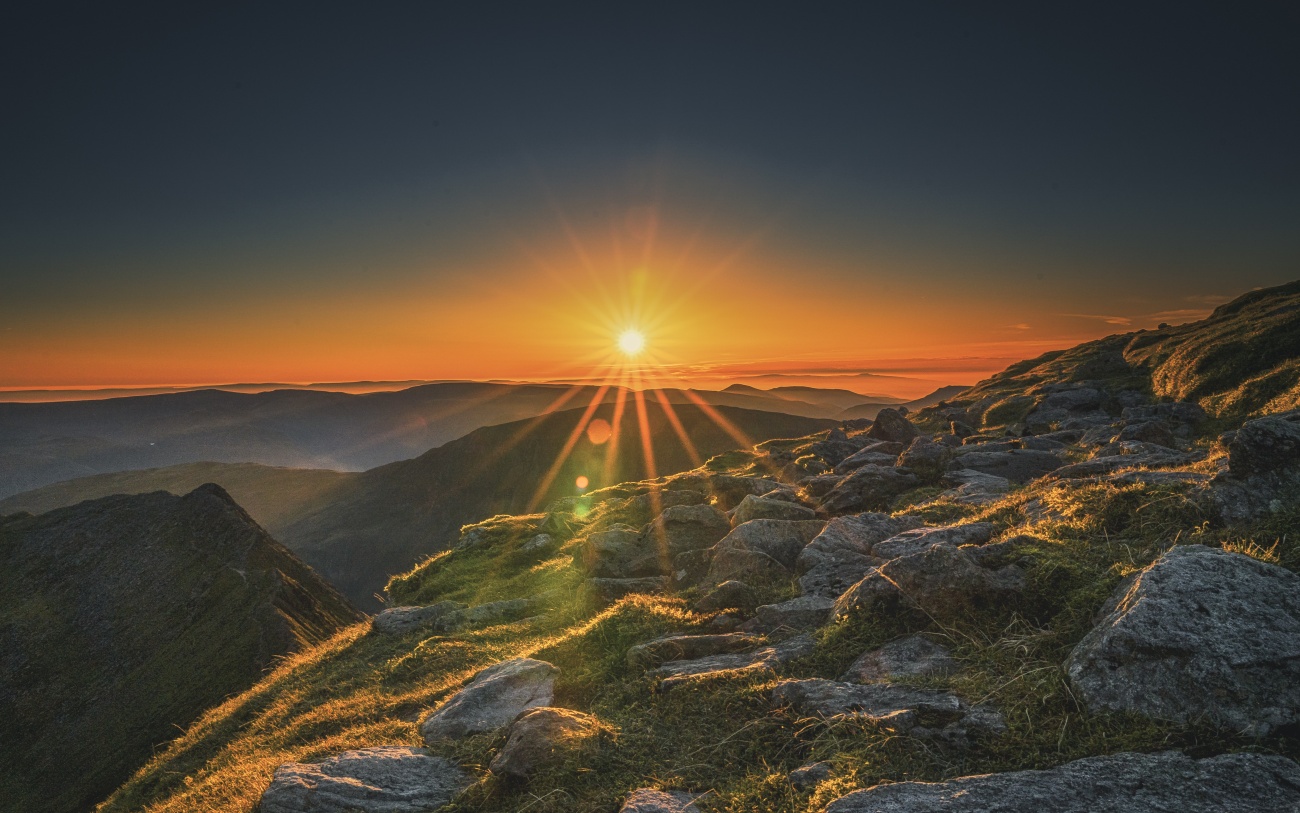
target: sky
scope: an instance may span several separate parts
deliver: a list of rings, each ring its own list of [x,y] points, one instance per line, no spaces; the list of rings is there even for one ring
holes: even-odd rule
[[[604,4],[262,3],[87,4],[52,2],[0,10],[3,110],[0,181],[0,388],[36,388],[470,378],[567,379],[603,374],[625,329],[642,331],[648,348],[638,363],[689,380],[752,374],[868,371],[967,384],[1018,359],[1106,334],[1192,320],[1239,293],[1300,278],[1300,58],[1294,43],[1300,7],[1290,3],[1083,3]]]

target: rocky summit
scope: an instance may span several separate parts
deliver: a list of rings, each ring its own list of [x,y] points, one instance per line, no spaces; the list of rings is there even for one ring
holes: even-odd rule
[[[786,813],[1128,811],[1294,811],[1300,809],[1300,673],[1300,500],[1294,352],[1300,332],[1300,285],[1242,296],[1200,322],[1117,335],[1019,363],[965,391],[947,393],[913,412],[884,405],[874,415],[768,439],[665,476],[610,485],[540,504],[530,513],[499,513],[465,524],[451,545],[388,581],[385,611],[310,650],[223,705],[159,752],[105,802],[100,811],[325,810],[313,798],[364,811],[403,810],[396,798],[450,812],[779,811]]]

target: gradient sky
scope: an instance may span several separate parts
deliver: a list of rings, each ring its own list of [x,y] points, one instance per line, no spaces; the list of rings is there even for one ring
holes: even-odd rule
[[[1244,290],[1300,278],[1300,7],[1293,3],[1223,4],[861,4],[608,4],[586,8],[427,3],[79,4],[52,2],[0,11],[3,106],[0,149],[0,387],[580,376],[606,358],[620,329],[643,328],[656,360],[688,376],[730,370],[873,369],[969,381],[1014,359],[1121,330],[1189,320]]]

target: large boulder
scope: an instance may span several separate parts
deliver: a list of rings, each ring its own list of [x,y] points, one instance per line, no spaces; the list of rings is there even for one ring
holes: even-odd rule
[[[287,763],[277,768],[270,784],[261,797],[258,810],[263,813],[424,813],[444,807],[472,782],[472,777],[451,761],[439,756],[432,756],[417,748],[402,746],[383,746],[345,752],[318,763]]]
[[[506,742],[488,765],[493,774],[526,778],[537,768],[558,762],[602,732],[603,727],[598,719],[588,714],[568,709],[547,707],[538,707],[525,712],[511,725]]]
[[[871,438],[908,445],[919,433],[915,427],[898,409],[886,408],[879,412],[866,435]]]
[[[714,545],[730,531],[731,525],[724,513],[710,505],[681,505],[667,508],[646,527],[642,537],[660,546],[665,546],[671,554],[677,554],[685,551],[705,549]]]
[[[582,550],[583,565],[591,575],[598,578],[631,578],[661,575],[666,569],[667,554],[645,540],[639,531],[626,525],[616,525],[606,531],[590,534]]]
[[[815,648],[814,640],[806,635],[798,635],[780,643],[747,652],[722,654],[686,660],[666,662],[649,674],[663,678],[659,686],[660,690],[666,692],[690,682],[727,673],[758,673],[774,675],[788,662],[812,654]]]
[[[798,521],[767,519],[755,519],[738,526],[713,547],[715,566],[727,553],[740,552],[751,554],[760,554],[776,562],[787,571],[792,569],[800,552],[824,528],[824,523],[819,521]],[[711,571],[709,575],[718,577],[717,582],[736,577],[732,574]]]
[[[774,604],[763,605],[756,608],[754,618],[746,622],[745,630],[771,632],[783,629],[811,629],[825,625],[834,606],[834,600],[819,595],[805,595]]]
[[[1153,754],[1126,753],[1082,759],[1048,770],[1021,771],[964,777],[941,782],[899,782],[856,791],[831,802],[824,813],[1044,813],[1249,813],[1295,811],[1300,804],[1300,766],[1285,757],[1245,753],[1231,754],[1196,760],[1175,751]]]
[[[401,634],[433,623],[452,613],[466,609],[466,605],[457,602],[445,601],[426,606],[404,606],[388,608],[373,617],[371,621],[372,631],[383,634]]]
[[[930,484],[937,482],[943,474],[952,455],[950,447],[936,442],[925,436],[917,436],[898,459],[898,466],[907,468],[925,483]]]
[[[1214,496],[1221,515],[1228,522],[1246,521],[1281,510],[1287,503],[1300,499],[1300,409],[1289,412],[1248,421],[1228,441],[1228,468],[1215,477],[1213,484]]]
[[[871,572],[836,601],[833,617],[838,620],[859,612],[884,607],[916,608],[932,616],[952,616],[962,613],[975,604],[1002,600],[1024,590],[1023,572],[1013,564],[997,569],[984,567],[980,558],[949,544],[935,544],[920,552],[894,559]]]
[[[1046,451],[1013,448],[1002,451],[984,451],[975,446],[975,450],[956,457],[949,465],[952,470],[972,470],[1004,478],[1013,483],[1022,484],[1060,468],[1064,461],[1054,453]]]
[[[689,793],[649,789],[639,789],[629,793],[618,813],[699,813],[699,809],[693,803],[698,795]]]
[[[1073,649],[1066,670],[1077,692],[1090,708],[1133,712],[1176,722],[1203,720],[1231,731],[1257,737],[1300,720],[1300,575],[1244,555],[1192,545],[1173,548],[1118,589],[1103,610],[1099,624]]]
[[[755,519],[798,520],[814,520],[813,510],[797,503],[786,500],[747,495],[732,513],[731,520],[733,525],[738,526]]]
[[[832,518],[825,528],[800,554],[796,562],[801,592],[806,595],[827,597],[833,599],[858,582],[873,568],[886,561],[873,555],[872,550],[875,545],[902,532],[919,527],[921,521],[908,515],[895,518],[880,512]]]
[[[914,474],[894,468],[868,464],[860,467],[839,481],[821,500],[821,509],[828,514],[839,514],[852,511],[885,510],[896,497],[921,485],[920,479]]]
[[[550,663],[529,658],[516,658],[499,663],[480,672],[462,689],[427,717],[420,726],[424,741],[431,744],[442,740],[495,731],[506,726],[521,713],[531,708],[550,705],[553,697],[555,675],[560,671]]]
[[[731,580],[719,584],[700,599],[696,605],[696,611],[701,612],[712,612],[728,609],[750,610],[758,604],[757,593],[748,585],[741,581]]]

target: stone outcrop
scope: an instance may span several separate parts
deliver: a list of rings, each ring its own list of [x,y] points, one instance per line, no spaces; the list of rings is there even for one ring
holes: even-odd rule
[[[1215,477],[1213,484],[1215,501],[1225,521],[1247,521],[1280,510],[1284,498],[1293,498],[1300,493],[1300,409],[1289,412],[1248,421],[1228,441],[1228,468]]]
[[[666,662],[649,674],[663,679],[660,685],[660,691],[669,691],[693,680],[736,671],[776,674],[783,665],[792,660],[812,654],[816,646],[810,636],[799,635],[775,645],[741,653],[724,654],[695,659]]]
[[[837,514],[851,511],[884,510],[898,496],[921,485],[920,478],[910,472],[893,467],[865,464],[840,480],[821,499],[821,509],[828,514]]]
[[[1014,564],[995,570],[983,566],[979,559],[949,544],[935,544],[920,552],[892,560],[869,574],[840,597],[835,604],[834,617],[839,620],[859,611],[866,611],[884,607],[913,607],[935,616],[951,616],[962,612],[975,603],[1002,599],[1019,592],[1024,586],[1023,574]]]
[[[1300,766],[1281,756],[1240,753],[1195,760],[1176,751],[1153,754],[1126,753],[1082,759],[1049,770],[1012,772],[965,777],[937,783],[901,782],[855,791],[829,804],[827,813],[1045,813],[1240,813],[1295,811],[1300,804]]]
[[[708,635],[677,635],[664,637],[630,647],[626,657],[629,667],[635,669],[651,668],[670,661],[687,660],[753,649],[764,641],[761,636],[743,633]]]
[[[495,731],[506,726],[521,713],[531,708],[550,705],[553,697],[555,675],[560,671],[550,663],[529,658],[516,658],[499,663],[480,672],[463,688],[421,722],[421,733],[427,743],[474,734]]]
[[[943,741],[956,745],[968,745],[971,734],[998,734],[1006,730],[1000,714],[986,707],[970,707],[952,693],[879,683],[866,685],[817,679],[780,681],[773,690],[773,701],[803,716],[831,719],[850,716],[869,720],[901,733]]]
[[[751,495],[747,495],[732,513],[731,522],[736,526],[755,519],[798,520],[814,520],[814,513],[812,509],[794,502]],[[712,542],[718,541],[719,537]]]
[[[1099,624],[1074,648],[1066,668],[1075,690],[1090,708],[1133,712],[1176,722],[1205,721],[1236,733],[1259,736],[1300,720],[1300,575],[1243,555],[1192,545],[1173,548],[1119,588],[1103,610]]]
[[[423,606],[406,606],[389,608],[374,616],[371,621],[372,630],[382,634],[399,634],[431,624],[449,614],[467,608],[464,604],[448,601],[444,601],[433,605]]]
[[[919,433],[915,427],[899,410],[892,408],[884,408],[877,414],[872,425],[866,435],[871,438],[908,445]]]
[[[585,713],[563,708],[539,707],[524,712],[511,726],[506,742],[491,761],[489,768],[494,774],[526,778],[537,768],[558,762],[602,732],[603,728],[598,719]]]
[[[424,813],[444,807],[472,782],[472,776],[444,757],[429,755],[420,749],[406,746],[383,746],[345,752],[318,763],[288,763],[277,768],[269,786],[262,795],[258,810],[263,813]]]
[[[681,505],[667,508],[645,528],[643,538],[665,548],[672,554],[708,548],[715,544],[731,530],[731,525],[724,513],[709,505]]]
[[[986,451],[978,447],[973,447],[977,450],[956,456],[948,467],[953,470],[973,470],[1003,478],[1013,483],[1022,484],[1054,471],[1062,466],[1064,461],[1054,453],[1047,451],[1013,448],[1000,451]]]

